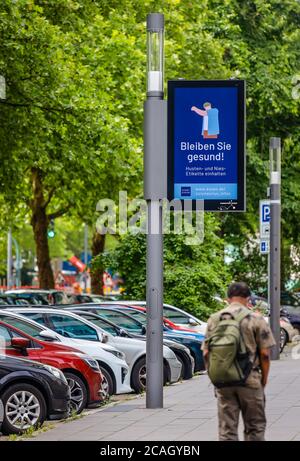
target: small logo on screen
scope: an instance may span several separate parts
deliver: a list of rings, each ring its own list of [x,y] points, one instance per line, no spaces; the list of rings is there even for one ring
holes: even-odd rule
[[[191,187],[181,187],[181,196],[187,196],[187,197],[191,196]]]

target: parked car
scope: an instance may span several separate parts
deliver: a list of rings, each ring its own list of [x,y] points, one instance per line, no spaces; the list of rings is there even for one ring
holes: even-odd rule
[[[0,305],[1,307],[4,303],[5,306],[11,306],[20,305],[24,306],[30,305],[30,304],[29,300],[23,298],[19,298],[19,297],[13,294],[9,294],[5,293],[0,295]]]
[[[83,310],[76,309],[74,312],[105,331],[115,337],[129,338],[133,338],[140,339],[145,341],[145,335],[134,335],[116,325],[97,314],[93,313]],[[183,345],[170,340],[164,338],[164,345],[169,347],[175,354],[178,360],[182,365],[182,370],[181,375],[182,379],[189,379],[193,376],[195,364],[195,362],[188,348]]]
[[[40,306],[35,308],[14,308],[3,311],[7,316],[18,317],[19,321],[25,321],[39,327],[41,334],[45,340],[49,340],[75,348],[91,356],[97,361],[103,376],[102,389],[105,397],[115,394],[119,394],[131,392],[130,379],[128,372],[129,368],[125,360],[125,356],[122,352],[111,346],[100,342],[100,336],[103,340],[102,334],[97,333],[99,342],[68,337],[55,332],[47,327],[47,318]],[[85,326],[85,334],[94,337],[95,333],[94,327]],[[0,321],[1,319],[1,310],[0,312]]]
[[[79,306],[79,310],[82,308],[92,310],[98,310],[100,314],[104,315],[110,320],[125,328],[126,328],[126,318],[123,316],[119,319],[121,311],[124,314],[137,317],[138,313],[142,314],[146,313],[146,307],[114,304],[110,303],[111,304],[96,304],[92,305],[88,304]],[[204,338],[202,334],[194,330],[188,329],[174,325],[174,323],[163,317],[163,327],[170,332],[190,337],[198,340],[202,342]],[[130,309],[130,313],[129,315],[128,309]],[[123,326],[121,322],[125,322]],[[78,308],[75,305],[74,308]],[[130,326],[133,328],[133,325]]]
[[[10,295],[14,298],[15,302],[15,304],[19,303],[23,301],[27,304],[40,305],[49,305],[48,295],[48,291],[40,290],[38,290],[14,289],[16,290],[7,290],[4,295]]]
[[[73,309],[73,312],[77,312],[77,310],[97,314],[109,321],[114,323],[120,328],[127,331],[131,334],[140,337],[146,335],[146,316],[144,312],[136,309],[117,305],[102,306],[96,305],[83,305],[79,307],[67,307],[66,310]],[[181,344],[189,348],[191,354],[194,359],[195,363],[194,371],[200,371],[205,369],[201,347],[203,336],[198,333],[190,336],[184,332],[176,330],[174,331],[165,326],[164,327],[164,338],[172,341],[176,341]],[[202,339],[198,340],[198,335]]]
[[[5,340],[5,351],[7,355],[17,357],[27,357],[32,360],[56,367],[63,372],[68,382],[71,393],[71,398],[70,402],[72,409],[79,413],[87,406],[98,404],[103,400],[103,396],[101,387],[102,383],[102,376],[97,361],[85,354],[73,348],[45,340],[41,334],[42,328],[21,320],[16,317],[7,316],[0,314],[0,337]]]
[[[291,319],[294,317],[288,313],[285,308],[281,307],[280,312],[280,351],[282,352],[284,348],[287,343],[293,340],[294,336],[298,334],[297,326],[297,318],[296,321],[296,325],[292,325]],[[270,317],[270,310],[267,299],[256,295],[252,295],[250,299],[250,306],[262,314],[269,323]],[[299,328],[300,326],[300,318],[299,320]]]
[[[114,320],[119,316],[119,312],[125,313],[129,309],[145,313],[147,308],[139,306],[123,305],[113,303],[95,304],[97,303],[91,304],[87,303],[80,306],[67,307],[67,309],[77,308],[79,309],[83,308],[95,311],[96,310],[101,310],[102,315],[105,315],[110,320],[116,323],[121,326],[120,322],[125,321],[125,325],[122,326],[126,329],[126,322],[125,317],[119,318],[118,322]],[[174,323],[163,317],[163,321],[164,327],[170,330],[174,330],[174,333],[182,334],[198,340],[203,341],[204,336],[200,333],[194,330],[193,330],[175,325]],[[137,333],[141,332],[139,328]]]
[[[75,304],[88,303],[92,303],[93,301],[90,295],[84,294],[68,294],[68,300],[67,304]]]
[[[69,413],[70,389],[64,374],[56,368],[25,359],[0,355],[0,431],[4,434],[20,434],[29,429],[35,427],[42,425],[46,419],[61,419],[67,417]]]
[[[181,327],[190,329],[205,335],[207,324],[193,315],[177,307],[163,303],[163,314],[166,319],[171,321],[176,325]],[[119,305],[135,306],[139,306],[146,307],[146,301],[135,301],[137,300],[123,301],[120,300],[116,303]],[[117,304],[114,302],[105,302],[105,304]]]
[[[102,341],[102,336],[105,331],[73,313],[66,310],[61,310],[48,308],[40,309],[42,308],[34,309],[25,308],[23,309],[14,309],[15,312],[21,313],[25,316],[32,318],[34,315],[34,320],[38,321],[57,333],[65,337],[75,338],[79,341],[84,340],[88,340],[92,342],[97,342]],[[108,334],[108,344],[113,346],[125,354],[129,367],[130,385],[132,389],[139,393],[145,389],[146,351],[146,344],[138,339],[117,337]],[[176,356],[168,347],[164,346],[164,372],[165,382],[177,382],[181,374],[181,363],[177,360]]]
[[[300,297],[291,292],[281,292],[281,306],[290,322],[297,331],[298,334],[300,334]]]

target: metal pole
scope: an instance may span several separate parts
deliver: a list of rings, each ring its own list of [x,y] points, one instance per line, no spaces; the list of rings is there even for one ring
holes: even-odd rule
[[[14,237],[12,237],[12,241],[15,247],[16,255],[16,282],[15,284],[17,289],[21,284],[21,257],[19,245],[17,241]]]
[[[7,289],[13,288],[12,287],[12,233],[11,228],[9,228],[7,236]]]
[[[84,226],[84,263],[86,267],[86,271],[87,270],[88,258],[88,226],[86,223]],[[86,293],[87,291],[87,273],[85,273],[84,283],[85,291]]]
[[[271,351],[271,360],[278,360],[280,357],[280,296],[281,286],[280,263],[281,254],[280,253],[280,237],[281,227],[280,223],[281,215],[280,187],[281,179],[280,167],[281,159],[281,139],[276,137],[270,138],[270,220],[270,310],[270,325],[277,345],[273,347]]]
[[[149,14],[147,18],[148,52],[147,99],[144,106],[144,197],[147,201],[148,217],[147,240],[146,279],[147,326],[146,361],[147,376],[146,397],[146,408],[163,408],[163,244],[162,221],[162,208],[160,200],[166,197],[166,103],[163,99],[163,44],[164,16],[160,14]]]
[[[88,263],[88,226],[86,223],[84,226],[84,264],[87,265]]]

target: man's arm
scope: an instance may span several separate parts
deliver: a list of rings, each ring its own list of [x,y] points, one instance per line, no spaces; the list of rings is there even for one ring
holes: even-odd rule
[[[209,352],[206,348],[203,352],[203,357],[204,361],[205,369],[208,370],[208,360]]]
[[[190,109],[193,111],[197,113],[198,115],[203,116],[207,115],[207,112],[198,108],[195,106],[194,106]]]
[[[255,335],[258,349],[258,356],[260,364],[262,375],[262,385],[266,387],[270,366],[270,351],[272,347],[276,344],[269,325],[261,315],[255,314],[255,319],[257,326]]]
[[[267,349],[263,349],[259,350],[259,358],[262,375],[262,380],[261,380],[263,387],[265,387],[267,383],[269,373],[270,365],[270,350],[269,348]]]

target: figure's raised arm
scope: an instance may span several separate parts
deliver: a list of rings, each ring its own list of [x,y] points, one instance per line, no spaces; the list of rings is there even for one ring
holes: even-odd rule
[[[196,107],[197,106],[192,106],[191,110],[197,113],[198,115],[202,116],[206,116],[207,114],[208,113],[204,110],[202,110]]]

